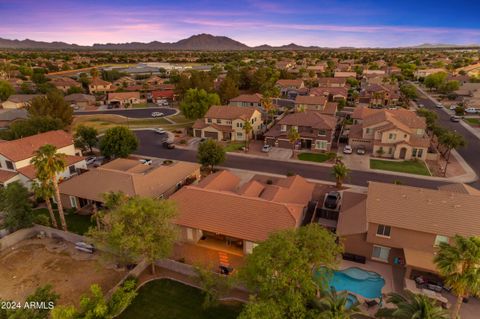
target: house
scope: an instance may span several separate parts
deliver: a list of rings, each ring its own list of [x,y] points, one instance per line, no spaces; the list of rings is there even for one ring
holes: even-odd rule
[[[75,93],[65,96],[65,101],[72,105],[75,105],[81,108],[90,108],[96,105],[96,100],[95,96],[86,94],[79,93]]]
[[[393,110],[381,109],[373,109],[362,107],[357,107],[351,116],[354,124],[350,127],[349,138],[349,144],[353,147],[364,146],[374,154],[381,157],[397,159],[417,159],[426,160],[428,148],[430,144],[430,140],[425,131],[426,127],[426,123],[424,118],[418,116],[413,112],[402,108]]]
[[[277,231],[298,228],[301,224],[308,204],[312,197],[314,185],[298,175],[280,179],[270,184],[254,179],[242,184],[240,178],[228,171],[220,171],[205,178],[198,184],[184,187],[169,198],[177,202],[178,214],[174,221],[180,228],[180,235],[181,241],[199,245],[210,243],[219,246],[227,246],[231,249],[237,250],[239,254],[250,254],[257,244],[267,239],[269,235]]]
[[[347,85],[346,82],[346,78],[342,77],[330,78],[332,77],[322,77],[317,79],[318,83],[319,83],[319,87],[344,87]]]
[[[469,65],[461,68],[456,69],[455,72],[457,74],[461,72],[463,73],[464,72],[469,76],[480,76],[480,63],[476,63],[476,64]]]
[[[263,110],[262,101],[263,97],[261,93],[257,93],[253,94],[243,94],[231,99],[229,102],[230,107],[231,106],[246,107],[255,107],[261,110]]]
[[[117,88],[125,88],[130,86],[137,85],[136,80],[129,76],[124,76],[111,83]]]
[[[161,100],[167,100],[174,101],[175,99],[175,91],[173,90],[157,90],[151,92],[151,95],[153,103],[157,103]]]
[[[86,172],[60,184],[60,192],[63,205],[67,208],[75,208],[80,209],[93,203],[97,203],[100,207],[104,201],[103,194],[109,192],[122,192],[128,196],[144,196],[156,198],[166,198],[182,187],[183,185],[192,183],[200,178],[200,165],[196,163],[182,162],[174,162],[170,164],[155,164],[149,165],[143,164],[136,160],[119,158],[97,168],[93,168]]]
[[[280,90],[281,95],[288,95],[290,91],[296,92],[301,89],[305,87],[304,82],[302,79],[281,79],[276,82],[276,85]]]
[[[323,96],[303,96],[297,95],[295,99],[295,107],[297,111],[310,110],[318,110],[323,111],[325,108],[327,102],[327,98]]]
[[[50,83],[52,84],[58,89],[64,92],[66,92],[72,87],[77,87],[81,88],[82,86],[81,84],[74,80],[70,78],[66,77],[56,77],[51,79]]]
[[[358,96],[359,103],[363,103],[371,105],[382,106],[396,105],[398,103],[400,96],[399,92],[398,87],[394,86],[390,86],[386,84],[368,84],[366,88],[361,91],[359,97]]]
[[[478,236],[480,227],[480,216],[477,212],[480,205],[480,192],[466,185],[457,184],[441,186],[439,190],[375,182],[369,182],[367,194],[356,194],[349,192],[344,192],[343,203],[339,216],[337,227],[337,233],[343,240],[345,252],[351,256],[361,256],[372,260],[406,267],[406,278],[414,278],[420,273],[439,273],[433,261],[440,242],[448,242],[454,235],[471,236]]]
[[[312,71],[316,73],[317,75],[322,73],[325,72],[326,67],[327,67],[326,63],[321,63],[319,64],[318,64],[310,66],[307,67],[307,71]]]
[[[134,104],[138,104],[143,102],[140,98],[140,92],[114,92],[112,93],[108,93],[108,98],[107,100],[108,104],[112,105],[116,108],[121,107],[128,107],[133,105]]]
[[[45,95],[37,94],[13,94],[15,95],[10,95],[10,96],[6,101],[2,103],[2,107],[5,109],[15,109],[24,108],[30,105],[31,101],[35,98],[38,97],[42,97]]]
[[[414,75],[415,79],[416,79],[424,78],[432,74],[438,73],[441,72],[447,73],[447,71],[445,69],[441,68],[433,68],[429,69],[422,69],[414,71]]]
[[[336,71],[335,73],[334,71],[334,77],[337,78],[356,78],[357,75],[356,72],[352,71],[348,71],[344,72],[340,71]]]
[[[365,75],[372,75],[383,76],[387,73],[383,70],[374,70],[364,69],[362,74]]]
[[[57,153],[65,154],[65,159],[67,168],[57,176],[60,180],[68,179],[72,176],[77,174],[80,169],[86,169],[86,164],[84,159],[74,147],[73,139],[71,135],[61,130],[51,131],[11,141],[5,141],[0,143],[0,185],[4,187],[17,180],[27,187],[30,187],[31,183],[36,177],[36,173],[34,167],[30,162],[33,157],[35,152],[42,146],[46,144],[54,145],[57,149]]]
[[[293,128],[297,130],[300,136],[300,139],[295,147],[299,149],[321,152],[325,152],[330,150],[336,125],[336,120],[334,116],[323,114],[318,111],[307,111],[292,113],[287,115],[279,121],[270,129],[265,134],[265,143],[272,146],[277,146],[283,148],[292,148],[288,135],[290,129]]]
[[[0,109],[0,128],[5,128],[7,127],[16,120],[27,119],[28,115],[28,113],[26,109]]]
[[[90,95],[91,94],[96,93],[106,93],[109,91],[113,91],[115,88],[112,87],[112,83],[103,80],[97,77],[91,79],[91,81],[88,86]]]
[[[343,100],[347,100],[348,96],[348,89],[345,87],[318,87],[310,89],[309,94],[315,96],[322,96],[326,97],[328,101],[335,101],[337,102]]]
[[[244,141],[246,137],[244,129],[244,122],[247,121],[251,123],[252,129],[251,135],[255,135],[261,132],[263,128],[263,123],[261,119],[261,113],[258,109],[250,107],[228,106],[211,106],[203,118],[196,121],[193,126],[194,137],[211,138],[216,140],[237,141]]]
[[[165,81],[166,80],[158,76],[154,75],[144,81],[144,83],[150,86],[156,86],[162,84],[164,84]]]

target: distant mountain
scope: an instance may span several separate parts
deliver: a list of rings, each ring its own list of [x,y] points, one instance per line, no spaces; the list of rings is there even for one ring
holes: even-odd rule
[[[457,44],[435,43],[424,43],[419,45],[408,47],[411,48],[423,48],[427,49],[432,48],[447,48],[466,47],[476,47],[480,46],[479,44],[467,44],[463,45]]]
[[[250,47],[245,44],[224,36],[215,36],[208,34],[198,34],[185,39],[180,40],[177,42],[163,42],[155,41],[147,43],[138,42],[120,43],[93,44],[92,46],[83,46],[61,42],[48,42],[36,41],[28,39],[22,40],[13,40],[0,38],[0,49],[21,49],[54,50],[136,50],[140,51],[155,50],[160,51],[164,50],[207,51],[223,51],[246,50],[315,50],[322,49],[325,47],[311,46],[301,46],[294,43],[281,46],[271,46],[266,44],[254,47]],[[435,48],[478,47],[478,44],[466,45],[440,44],[442,43],[435,44],[425,43],[420,45],[407,47],[405,48]]]

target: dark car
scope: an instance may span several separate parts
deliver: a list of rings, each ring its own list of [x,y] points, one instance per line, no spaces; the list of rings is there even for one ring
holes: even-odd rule
[[[340,192],[334,191],[332,191],[326,194],[324,204],[325,208],[332,209],[338,209],[340,206],[341,196]]]
[[[175,144],[173,142],[169,141],[164,141],[166,142],[162,142],[164,143],[162,144],[164,148],[170,149],[174,149],[175,148]]]

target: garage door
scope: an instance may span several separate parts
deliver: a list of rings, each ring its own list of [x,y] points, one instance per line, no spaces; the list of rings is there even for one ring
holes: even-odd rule
[[[197,137],[201,138],[202,136],[202,131],[197,129],[195,130],[194,131],[194,136]]]
[[[213,139],[218,140],[218,132],[204,132],[206,138],[210,138]]]

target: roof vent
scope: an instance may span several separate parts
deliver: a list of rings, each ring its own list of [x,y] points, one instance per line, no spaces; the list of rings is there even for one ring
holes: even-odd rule
[[[407,195],[406,194],[402,194],[402,198],[407,198]]]

